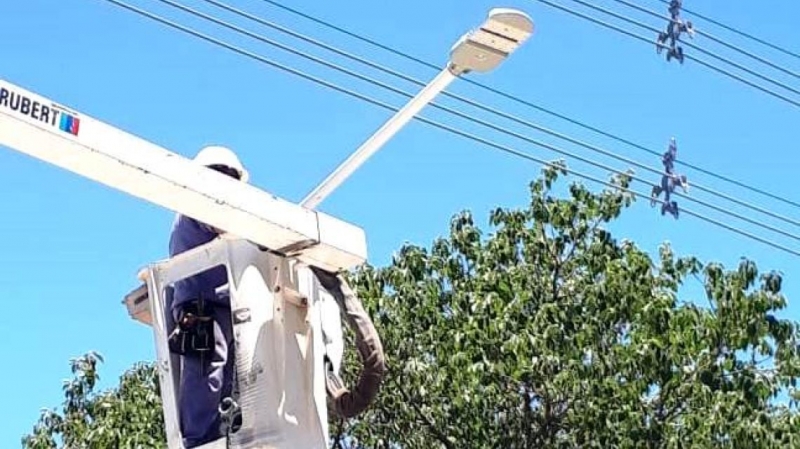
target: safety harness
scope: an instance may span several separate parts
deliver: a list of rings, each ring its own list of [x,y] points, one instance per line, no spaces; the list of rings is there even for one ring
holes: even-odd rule
[[[181,306],[177,317],[176,326],[169,336],[168,345],[171,352],[183,356],[199,356],[201,366],[205,366],[204,359],[215,347],[214,332],[214,319],[208,312],[205,300],[201,296],[195,301],[191,301]],[[240,407],[238,403],[239,391],[237,379],[238,367],[234,362],[232,383],[233,389],[231,396],[223,397],[218,407],[221,419],[221,433],[227,437],[238,430],[242,424],[242,419]]]

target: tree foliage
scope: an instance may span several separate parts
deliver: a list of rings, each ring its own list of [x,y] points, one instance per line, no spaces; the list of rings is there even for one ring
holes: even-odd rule
[[[138,363],[124,373],[121,377],[118,385],[105,391],[96,391],[99,378],[98,366],[103,360],[100,354],[92,352],[70,361],[73,378],[63,384],[64,400],[60,410],[45,409],[31,432],[22,439],[24,449],[52,449],[56,448],[73,449],[117,448],[122,449],[166,448],[165,433],[157,373],[152,363]]]
[[[567,198],[552,194],[557,181],[567,170],[559,164],[530,185],[530,205],[521,209],[498,208],[490,214],[491,234],[484,234],[467,211],[452,218],[449,237],[437,239],[429,248],[406,244],[385,269],[366,268],[356,275],[360,293],[376,320],[388,354],[389,376],[379,401],[365,418],[338,428],[356,437],[362,447],[637,448],[800,447],[800,417],[797,413],[795,387],[800,371],[797,324],[775,316],[786,305],[779,273],[759,273],[754,262],[745,259],[731,271],[717,263],[701,264],[695,257],[678,257],[664,244],[655,260],[629,240],[617,241],[606,228],[635,199],[628,190],[630,176],[613,177],[613,187],[595,194],[579,183],[570,184]],[[679,288],[686,283],[700,281],[706,298],[679,299]],[[795,399],[781,406],[776,399],[782,391]]]
[[[800,447],[797,380],[800,375],[799,327],[796,322],[777,317],[788,301],[781,292],[782,276],[777,272],[760,272],[754,262],[743,258],[734,269],[677,255],[665,243],[654,258],[630,241],[616,239],[607,228],[634,200],[627,175],[612,178],[613,187],[595,193],[578,183],[569,184],[566,196],[553,193],[567,169],[558,163],[530,185],[530,203],[523,208],[498,208],[490,214],[490,234],[477,227],[469,211],[455,215],[448,234],[427,247],[405,244],[386,268],[367,266],[353,274],[352,281],[376,322],[386,350],[389,370],[378,400],[366,414],[348,422],[332,420],[333,445],[342,448],[576,448],[771,448]],[[46,412],[25,442],[28,448],[55,448],[55,436],[62,437],[66,447],[164,447],[156,378],[151,365],[140,365],[124,375],[118,390],[94,395],[95,361],[85,358],[73,363],[76,380],[65,385],[66,401],[62,413]],[[357,370],[354,351],[348,352],[345,368],[350,376]],[[682,287],[697,287],[701,297],[687,297]]]

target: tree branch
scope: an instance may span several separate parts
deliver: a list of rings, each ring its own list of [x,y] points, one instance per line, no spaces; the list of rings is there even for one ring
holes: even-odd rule
[[[404,387],[392,376],[393,383],[397,386],[398,390],[405,401],[412,406],[418,417],[428,428],[433,435],[448,449],[456,449],[456,447],[429,417],[427,417],[416,402],[409,397]]]

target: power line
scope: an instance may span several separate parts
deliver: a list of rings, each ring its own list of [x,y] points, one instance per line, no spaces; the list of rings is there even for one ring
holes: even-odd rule
[[[212,37],[195,30],[118,0],[103,0],[188,34],[278,69],[339,92],[346,94],[391,111],[395,112],[400,109],[375,99],[296,69]],[[551,167],[556,165],[537,158],[531,155],[449,126],[421,116],[414,116],[415,119],[432,126],[518,157]],[[800,252],[791,249],[779,244],[726,224],[720,221],[686,209],[681,209],[687,214],[775,248],[800,257]],[[572,170],[568,171],[579,177],[617,189],[621,187],[610,182]],[[633,195],[645,198],[649,197],[641,192],[629,190]],[[662,200],[656,198],[656,201],[663,204]],[[542,144],[547,148],[552,145]]]
[[[212,16],[171,0],[156,0],[158,1],[257,40],[303,58],[409,98],[415,95],[388,84],[317,57],[270,39],[263,35],[257,34]],[[494,130],[517,138],[538,146],[543,146],[561,154],[581,161],[605,170],[622,173],[612,167],[555,147],[549,146],[523,135],[489,122],[482,120],[432,101],[431,106],[470,121]],[[770,225],[762,223],[749,217],[724,209],[711,203],[676,192],[675,195],[689,200],[755,225],[800,241],[800,237],[796,235]],[[544,128],[539,128],[549,132],[554,135],[585,147],[623,160],[659,174],[663,173],[636,162],[622,158],[616,154],[551,131]],[[215,0],[203,0],[209,3],[226,6],[228,11],[245,13]],[[796,225],[800,223],[778,215],[774,215]],[[637,181],[651,184],[639,177],[632,177]],[[539,127],[511,116],[522,123],[528,123],[532,126]],[[767,214],[775,214],[765,210]],[[757,208],[741,202],[751,207]]]
[[[740,48],[734,45],[729,44],[721,39],[714,36],[709,33],[702,30],[696,30],[697,34],[701,35],[728,48],[748,56],[782,72],[797,78],[800,79],[800,74],[796,72],[777,65],[761,57]]]
[[[603,136],[656,156],[660,157],[662,153],[617,135],[587,124],[529,101],[466,77],[463,81],[484,90],[528,107],[558,118]],[[345,35],[436,71],[441,70],[439,66],[392,47],[388,46],[370,38],[278,2],[273,0],[259,0],[263,2]],[[692,170],[750,191],[795,207],[800,208],[800,203],[732,178],[678,159],[676,162]]]
[[[257,16],[217,0],[202,0],[208,3],[239,16],[253,21],[360,63],[423,87],[427,84],[422,81],[354,54],[348,52]],[[662,171],[596,146],[546,128],[516,116],[512,115],[462,96],[445,91],[443,95],[453,98],[482,110],[513,121],[527,127],[556,137],[659,175],[664,175]],[[319,59],[271,40],[262,35],[257,35],[169,0],[157,0],[197,16],[203,17],[232,30],[243,33],[260,41],[292,53],[379,86],[409,98],[413,95],[376,80]],[[800,222],[698,184],[692,184],[695,188],[796,226],[800,226]],[[489,123],[478,120],[478,123],[509,135],[529,141],[526,137]],[[442,106],[433,101],[431,105],[476,123],[475,118]],[[774,232],[786,234],[782,231],[773,229]],[[707,205],[718,210],[718,206]],[[701,201],[687,197],[694,201]],[[749,217],[743,220],[750,221]]]
[[[547,0],[534,0],[555,8],[605,27],[650,44],[654,44],[651,40],[632,32],[590,16],[551,2]],[[691,55],[684,56],[702,65],[753,87],[763,92],[776,97],[796,106],[800,107],[800,103],[739,76],[704,61]]]
[[[699,52],[718,60],[722,61],[752,75],[777,86],[781,87],[794,93],[800,95],[800,91],[791,86],[755,71],[736,62],[705,49],[687,41],[681,41],[683,45],[694,49]],[[574,2],[617,18],[652,32],[659,33],[661,30],[644,23],[602,7],[593,4],[583,0],[570,0]],[[790,101],[794,104],[800,106],[800,103]],[[687,55],[687,58],[693,59],[691,56]]]
[[[775,69],[799,79],[800,79],[800,74],[791,70],[778,65],[762,57],[733,45],[730,44],[721,39],[714,36],[709,33],[695,27],[694,28],[695,32],[717,43],[765,64]],[[614,1],[650,15],[671,22],[672,18],[659,13],[626,0],[612,0]]]
[[[682,10],[699,18],[722,28],[771,48],[793,57],[800,59],[800,54],[791,51],[753,35],[739,30],[696,12],[690,10],[686,8],[682,8]],[[660,0],[662,3],[669,4],[669,0]]]

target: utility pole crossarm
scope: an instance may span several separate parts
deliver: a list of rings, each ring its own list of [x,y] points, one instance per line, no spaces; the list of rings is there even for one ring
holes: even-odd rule
[[[0,79],[0,144],[150,202],[190,217],[273,250],[297,256],[303,262],[333,271],[355,267],[366,261],[366,238],[363,230],[353,225],[282,199],[249,184],[238,181],[197,164],[186,158],[100,121],[79,113],[39,95]]]

